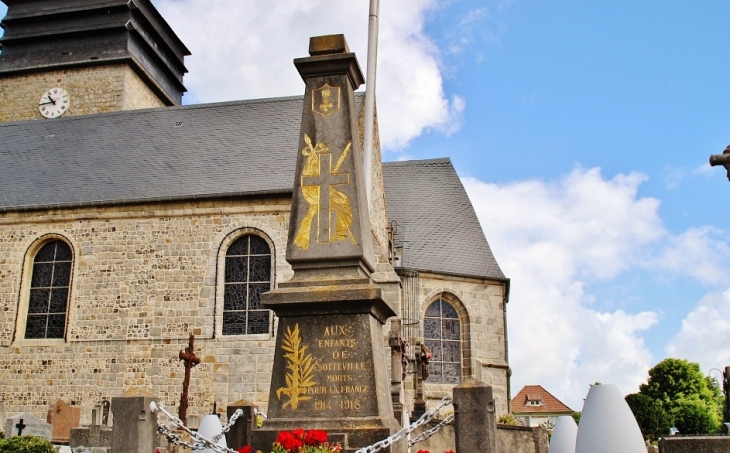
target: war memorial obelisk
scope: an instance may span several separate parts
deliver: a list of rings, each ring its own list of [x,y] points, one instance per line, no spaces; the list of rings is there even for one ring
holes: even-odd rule
[[[353,92],[364,82],[356,56],[350,52],[343,34],[310,38],[310,56],[293,61],[306,84],[286,256],[294,271],[294,278],[262,296],[262,303],[279,317],[267,419],[262,429],[255,432],[254,447],[264,449],[272,443],[279,430],[303,429],[322,429],[331,434],[344,434],[347,440],[346,451],[352,451],[384,439],[400,428],[393,416],[382,325],[396,313],[396,306],[370,278],[375,263]],[[405,452],[404,441],[390,447],[391,452]]]

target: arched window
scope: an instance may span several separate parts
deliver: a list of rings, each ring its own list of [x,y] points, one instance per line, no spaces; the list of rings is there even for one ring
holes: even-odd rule
[[[424,318],[424,342],[433,355],[428,366],[430,374],[426,382],[431,383],[438,383],[457,384],[461,382],[461,346],[460,321],[456,310],[446,301],[439,299],[428,306]]]
[[[56,338],[64,338],[65,332],[73,256],[70,246],[61,240],[54,240],[42,246],[34,257],[27,314],[25,328],[25,339]]]
[[[270,319],[270,310],[264,309],[260,302],[260,294],[271,290],[271,270],[272,260],[270,247],[266,241],[259,236],[251,235],[245,235],[234,241],[227,250],[225,262],[225,285],[222,334],[227,335],[252,334],[269,333]]]

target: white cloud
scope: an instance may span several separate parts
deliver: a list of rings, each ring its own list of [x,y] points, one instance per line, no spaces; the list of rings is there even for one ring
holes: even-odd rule
[[[686,358],[694,362],[699,362],[702,370],[706,372],[713,368],[721,369],[730,364],[730,287],[721,293],[710,293],[703,297],[697,306],[682,322],[681,329],[673,339],[667,344],[666,351],[670,357]]]
[[[650,266],[669,270],[677,274],[688,275],[706,284],[721,284],[728,280],[727,263],[730,258],[730,246],[727,242],[723,231],[713,227],[703,226],[689,229],[679,235],[668,237],[664,248],[656,259],[652,260]]]
[[[594,296],[586,293],[586,285],[598,281],[609,281],[623,272],[645,265],[647,250],[662,246],[668,235],[658,214],[660,202],[652,198],[637,196],[638,187],[647,177],[638,173],[604,178],[598,168],[589,169],[577,168],[560,180],[547,182],[535,180],[496,185],[469,178],[463,180],[491,245],[505,273],[512,281],[512,292],[508,308],[509,338],[514,392],[526,384],[543,384],[576,411],[580,409],[589,384],[597,381],[616,384],[625,393],[634,392],[653,364],[653,358],[643,339],[645,332],[659,322],[659,311],[632,313],[621,310],[602,312],[594,307]]]
[[[192,102],[213,102],[229,100],[303,94],[303,83],[292,63],[294,58],[307,56],[309,37],[319,35],[345,33],[351,49],[356,52],[364,72],[367,58],[368,1],[344,2],[333,0],[302,0],[282,2],[265,2],[250,0],[218,0],[214,2],[199,0],[154,0],[155,4],[193,54],[185,60],[190,73],[184,78]],[[425,33],[426,14],[439,6],[435,0],[412,0],[407,2],[381,2],[377,90],[381,142],[386,149],[399,150],[424,131],[431,129],[450,133],[459,125],[459,116],[464,107],[464,99],[455,96],[450,102],[444,93],[439,51]]]

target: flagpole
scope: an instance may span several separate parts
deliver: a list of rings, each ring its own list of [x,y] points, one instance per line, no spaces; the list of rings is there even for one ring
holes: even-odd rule
[[[370,204],[372,188],[372,174],[374,138],[374,127],[376,79],[377,54],[378,38],[378,26],[379,0],[370,0],[369,15],[368,42],[365,109],[364,132],[363,144],[365,183],[368,205]]]

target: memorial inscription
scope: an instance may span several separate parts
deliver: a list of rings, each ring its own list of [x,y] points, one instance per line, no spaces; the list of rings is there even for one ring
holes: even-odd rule
[[[344,412],[356,414],[361,411],[365,413],[374,410],[373,402],[367,396],[373,391],[372,374],[367,372],[370,358],[365,356],[366,344],[361,347],[356,324],[329,324],[307,325],[301,329],[299,323],[294,323],[293,327],[287,326],[281,348],[286,364],[286,385],[277,389],[277,397],[282,403],[282,409],[298,410],[300,407],[315,411],[318,415],[327,416],[327,412],[340,413]]]

